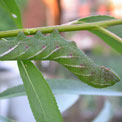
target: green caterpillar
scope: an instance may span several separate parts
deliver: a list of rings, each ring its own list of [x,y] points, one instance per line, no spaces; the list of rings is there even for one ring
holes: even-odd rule
[[[44,36],[41,32],[37,32],[34,36],[30,37],[26,37],[23,32],[19,32],[17,37],[15,40],[11,40],[5,41],[5,39],[0,41],[0,60],[50,60],[55,61],[61,64],[71,71],[74,74],[81,80],[86,83],[94,87],[101,88],[111,86],[115,84],[116,82],[120,81],[119,77],[113,72],[109,69],[104,67],[105,66],[99,66],[97,65],[90,59],[79,49],[77,47],[75,43],[73,42],[66,41],[63,37],[61,37],[58,31],[54,31],[48,36]]]

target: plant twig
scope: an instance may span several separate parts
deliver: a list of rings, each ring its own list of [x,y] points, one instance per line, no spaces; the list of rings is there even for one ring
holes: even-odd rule
[[[0,31],[0,38],[9,37],[15,36],[19,33],[18,32],[22,31],[23,32],[27,35],[31,35],[36,33],[37,31],[41,31],[43,33],[50,33],[55,29],[56,29],[60,32],[64,32],[75,31],[86,30],[97,29],[98,27],[102,27],[107,28],[105,27],[112,26],[122,24],[122,19],[114,19],[110,20],[103,21],[88,23],[80,24],[66,25],[62,25],[50,26],[44,27],[30,28],[20,29],[12,30],[4,31]]]

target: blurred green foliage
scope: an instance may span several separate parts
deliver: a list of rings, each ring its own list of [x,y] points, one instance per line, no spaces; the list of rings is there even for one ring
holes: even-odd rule
[[[8,12],[5,11],[4,8],[0,7],[0,31],[14,29],[16,29],[16,25],[15,24],[11,18]],[[19,9],[20,7],[22,12],[25,6],[26,6],[27,0],[16,0],[17,4],[19,7]]]
[[[12,28],[16,28],[16,26],[13,21],[12,21],[10,16],[9,16],[8,12],[4,11],[4,9],[0,7],[0,31],[14,29]]]
[[[23,10],[26,6],[28,0],[15,0],[20,10],[23,11]]]

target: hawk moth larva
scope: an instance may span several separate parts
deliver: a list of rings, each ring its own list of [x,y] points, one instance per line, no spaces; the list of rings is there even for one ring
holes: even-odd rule
[[[51,35],[45,36],[40,32],[37,32],[34,36],[30,37],[26,37],[23,32],[19,32],[16,39],[14,40],[7,40],[9,41],[1,40],[0,43],[0,60],[50,60],[55,61],[63,65],[64,66],[74,74],[81,80],[86,83],[94,87],[101,88],[102,88],[114,85],[116,82],[120,81],[119,77],[114,72],[109,69],[104,67],[105,66],[99,66],[97,65],[87,56],[81,50],[77,48],[76,44],[73,42],[66,41],[63,37],[61,37],[58,31],[55,31],[50,34]]]

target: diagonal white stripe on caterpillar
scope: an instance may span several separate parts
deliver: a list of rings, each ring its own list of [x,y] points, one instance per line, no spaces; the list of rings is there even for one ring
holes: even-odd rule
[[[2,57],[10,53],[16,48],[19,46],[20,42],[18,42],[17,45],[13,46],[15,47],[8,48],[10,49],[5,52],[1,54],[0,53],[0,57]]]

